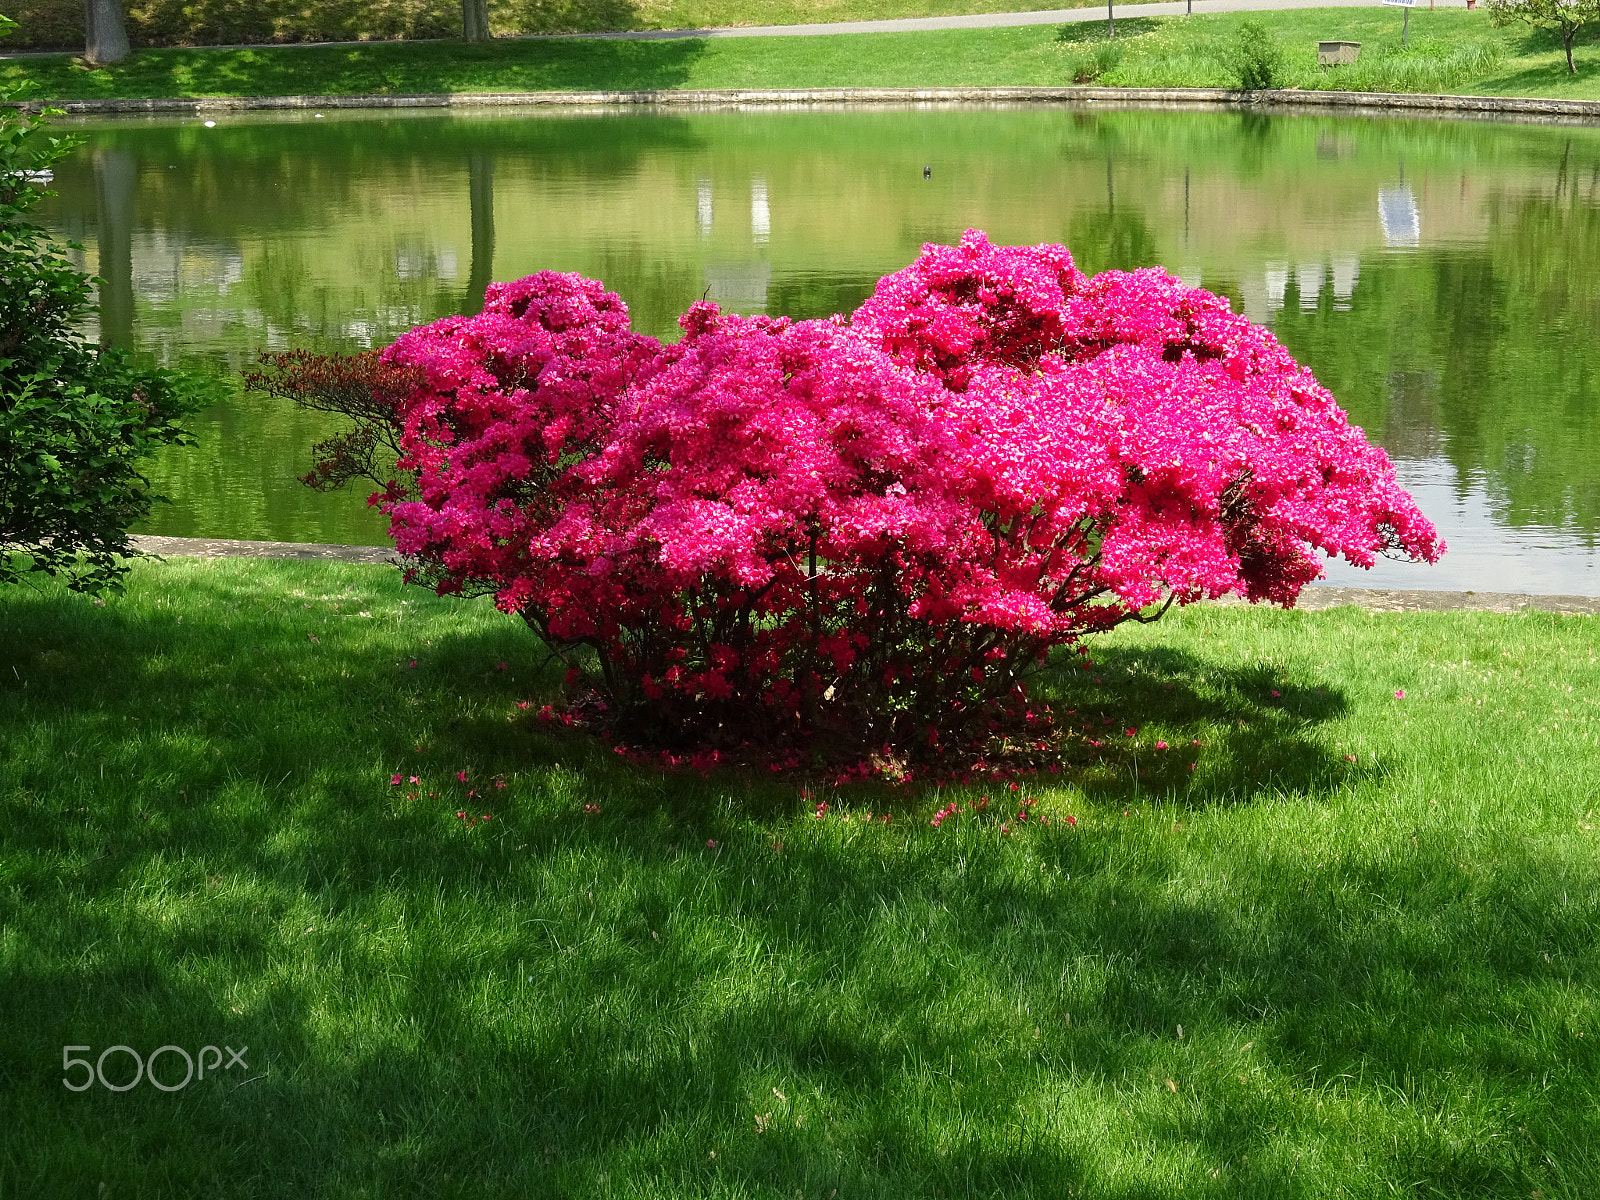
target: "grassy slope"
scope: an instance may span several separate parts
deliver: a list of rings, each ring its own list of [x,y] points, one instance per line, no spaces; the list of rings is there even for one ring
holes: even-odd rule
[[[1226,60],[1234,30],[1248,13],[1187,18],[1124,18],[1113,59],[1106,59],[1101,25],[804,38],[728,39],[650,42],[582,41],[504,41],[480,48],[454,43],[389,43],[350,47],[145,51],[120,67],[90,73],[64,57],[0,62],[0,84],[24,83],[39,97],[264,95],[568,89],[964,85],[1056,85],[1072,82],[1099,55],[1103,83],[1148,86],[1231,86]],[[1521,28],[1494,30],[1483,13],[1452,10],[1413,13],[1412,46],[1402,53],[1396,9],[1292,10],[1255,16],[1271,24],[1288,52],[1286,86],[1600,98],[1600,51],[1583,46],[1578,76],[1568,76],[1554,39]],[[1363,41],[1363,63],[1331,72],[1316,68],[1314,42],[1333,38]]]
[[[516,704],[550,687],[532,640],[482,602],[465,606],[401,588],[383,567],[180,561],[136,570],[130,595],[102,607],[52,591],[0,595],[0,1121],[0,1195],[307,1196],[1163,1196],[1592,1196],[1600,1182],[1599,645],[1590,618],[1191,611],[1103,640],[1096,672],[1059,682],[1114,749],[1092,770],[1028,783],[1052,825],[1010,835],[965,812],[935,831],[926,818],[944,800],[980,792],[832,795],[823,821],[794,784],[654,776],[533,724]],[[62,1045],[249,1046],[248,1065],[175,1091],[67,1092],[60,1083]]]

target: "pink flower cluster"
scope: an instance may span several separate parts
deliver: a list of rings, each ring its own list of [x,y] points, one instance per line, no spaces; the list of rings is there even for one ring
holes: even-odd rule
[[[911,266],[886,278],[849,321],[732,316],[698,303],[682,317],[683,339],[669,346],[629,331],[625,305],[595,281],[548,272],[490,288],[483,312],[412,329],[382,355],[389,366],[421,381],[399,406],[401,467],[410,477],[375,496],[415,576],[444,592],[488,592],[556,647],[591,647],[619,730],[638,741],[680,747],[801,742],[849,753],[880,745],[925,760],[982,744],[1002,722],[1028,711],[1018,675],[1052,648],[1153,609],[1231,593],[1287,605],[1320,573],[1320,553],[1368,567],[1381,552],[1433,562],[1444,548],[1377,449],[1269,333],[1230,311],[1226,301],[1153,269],[1083,277],[1062,246],[997,247],[973,230],[955,247],[929,245]]]

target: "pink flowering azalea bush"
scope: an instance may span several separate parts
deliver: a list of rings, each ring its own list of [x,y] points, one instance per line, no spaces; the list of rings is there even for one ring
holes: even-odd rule
[[[1365,568],[1381,553],[1434,562],[1444,546],[1396,480],[1389,462],[1269,333],[1230,311],[1226,301],[1154,269],[1083,276],[1062,246],[997,247],[973,230],[956,247],[928,246],[911,266],[885,278],[853,317],[816,321],[730,315],[697,303],[682,317],[683,338],[670,346],[630,331],[624,303],[593,280],[550,272],[491,287],[481,316],[448,318],[406,333],[378,361],[404,385],[373,389],[354,435],[395,445],[399,469],[376,497],[413,577],[445,593],[490,594],[560,652],[591,650],[593,690],[618,737],[658,747],[788,747],[840,758],[888,748],[906,760],[980,750],[999,734],[1038,724],[1020,677],[1050,651],[1130,619],[1151,619],[1168,606],[1231,593],[1288,606],[1331,554]],[[321,393],[303,361],[267,384],[288,394]]]

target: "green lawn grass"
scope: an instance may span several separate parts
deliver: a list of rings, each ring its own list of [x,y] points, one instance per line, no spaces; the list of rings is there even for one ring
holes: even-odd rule
[[[1105,755],[1057,775],[950,790],[845,790],[744,776],[658,776],[531,718],[557,681],[530,635],[490,607],[403,588],[388,567],[176,559],[135,568],[127,596],[102,605],[49,588],[0,597],[0,1196],[1247,1197],[1591,1197],[1600,1185],[1600,640],[1593,618],[1192,609],[1097,642],[1094,667],[1044,682],[1087,722]],[[171,1092],[65,1089],[61,1048],[247,1046],[246,1063]],[[932,811],[987,795],[992,805],[930,827]],[[1026,795],[1048,820],[999,830]],[[112,1083],[133,1075],[120,1051],[105,1063]],[[169,1051],[159,1077],[175,1084],[183,1066]]]
[[[1103,4],[1103,0],[563,0],[558,5],[540,0],[490,0],[490,27],[498,37],[629,30],[681,30],[728,26],[784,25],[1048,10]],[[433,5],[427,0],[390,0],[381,6],[338,0],[299,10],[281,0],[262,0],[248,5],[195,3],[178,0],[145,0],[128,8],[129,34],[136,45],[224,45],[294,41],[339,41],[440,38],[460,34],[462,13],[459,5]],[[7,43],[14,47],[80,49],[83,19],[66,0],[7,0],[6,13],[21,23]]]
[[[1375,7],[1163,18],[1124,16],[1115,45],[1108,48],[1103,24],[796,38],[702,39],[659,41],[564,40],[500,41],[482,47],[448,42],[377,43],[354,46],[146,50],[117,67],[92,72],[65,56],[0,61],[0,86],[24,85],[36,99],[186,96],[764,87],[1063,85],[1077,80],[1128,86],[1233,86],[1228,56],[1239,22],[1253,17],[1271,25],[1286,51],[1285,87],[1600,98],[1600,54],[1591,46],[1580,47],[1578,75],[1567,74],[1560,47],[1551,36],[1522,28],[1494,29],[1484,13],[1453,9],[1413,13],[1410,48],[1401,47],[1399,10]],[[1362,41],[1362,59],[1356,66],[1326,70],[1316,67],[1315,43],[1322,38]]]

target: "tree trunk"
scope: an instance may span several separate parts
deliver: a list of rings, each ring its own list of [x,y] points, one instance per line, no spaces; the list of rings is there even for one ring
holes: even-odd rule
[[[488,42],[491,38],[487,4],[487,0],[462,0],[463,18],[463,37],[466,42]]]
[[[127,58],[130,52],[124,17],[122,0],[84,0],[85,16],[85,61],[95,67],[117,63]]]
[[[474,152],[469,157],[469,197],[472,245],[470,275],[464,313],[474,316],[482,310],[486,289],[493,276],[493,261],[495,245],[493,190],[494,159],[489,154]]]
[[[1572,31],[1564,33],[1564,44],[1568,68],[1570,73],[1576,73],[1576,70],[1573,58],[1573,45],[1576,35],[1577,29],[1573,29]]]
[[[99,149],[93,156],[97,215],[99,345],[108,348],[131,349],[134,341],[134,294],[131,265],[131,245],[133,228],[137,164],[127,151],[116,149]]]

